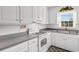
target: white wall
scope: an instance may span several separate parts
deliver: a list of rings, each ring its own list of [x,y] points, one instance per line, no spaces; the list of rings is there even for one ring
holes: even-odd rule
[[[57,6],[55,7],[49,7],[48,10],[48,15],[49,23],[52,24],[47,26],[50,28],[59,28],[57,22],[57,12],[63,7],[61,6]],[[77,25],[75,29],[79,29],[79,6],[73,6],[73,7],[77,12],[77,24],[75,25]]]

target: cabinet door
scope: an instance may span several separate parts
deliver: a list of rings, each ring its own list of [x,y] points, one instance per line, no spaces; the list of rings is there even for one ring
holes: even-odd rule
[[[43,12],[44,14],[42,6],[38,6],[38,10],[37,8],[38,12],[38,19],[43,21]]]
[[[64,50],[65,46],[65,40],[66,40],[64,35],[59,33],[53,33],[52,37],[53,35],[52,39],[53,43],[51,43],[55,46],[60,47],[58,48],[63,48]]]
[[[29,52],[37,52],[38,50],[38,45],[37,41],[38,43],[37,38],[35,38],[29,41]]]
[[[42,8],[40,6],[36,6],[34,7],[33,8],[33,18],[36,20],[40,20],[41,17],[42,19]]]
[[[34,7],[30,6],[22,6],[21,9],[21,15],[22,13],[21,17],[24,23],[31,23],[33,21],[32,18],[33,20],[32,9]]]
[[[74,37],[69,37],[66,42],[66,49],[68,49],[70,51],[78,51],[78,39],[77,41],[76,37],[72,36]]]
[[[56,46],[62,48],[64,48],[64,40],[61,36],[57,36],[54,42],[55,42]]]
[[[37,44],[31,44],[29,47],[29,52],[38,52]]]
[[[62,36],[61,37],[60,36],[58,40],[59,42],[58,43],[59,47],[65,49],[66,45],[65,46],[66,42],[66,38]]]
[[[43,10],[41,6],[36,6],[34,7],[33,8],[33,18],[37,20],[41,20],[42,16],[42,12]]]
[[[52,33],[52,45],[57,46],[58,46],[58,42],[57,44],[58,40],[58,36],[57,33]]]
[[[43,9],[42,14],[43,22],[47,24],[48,22],[48,10],[46,6],[43,6],[42,9]]]
[[[47,23],[47,12],[48,12],[46,7],[44,6],[35,6],[37,7],[33,7],[33,17],[34,21],[38,23],[45,24]]]
[[[35,6],[33,8],[33,19],[34,21],[37,20],[38,16],[38,8],[39,7]]]
[[[45,21],[47,19],[47,15],[48,11],[47,12],[47,7],[43,6],[39,6],[38,9],[38,16],[41,18],[39,19]]]
[[[18,12],[18,7],[14,6],[6,6],[2,7],[2,21],[6,22],[10,22],[8,23],[12,22],[10,23],[16,22],[17,18],[19,21],[18,15],[19,17]]]

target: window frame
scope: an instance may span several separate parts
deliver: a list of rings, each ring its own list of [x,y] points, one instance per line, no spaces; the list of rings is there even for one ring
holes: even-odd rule
[[[60,28],[75,28],[77,23],[77,12],[74,10],[70,11],[57,12],[57,23]],[[68,26],[69,27],[63,26],[61,26],[61,21],[62,23],[61,16],[62,15],[64,14],[72,14],[73,16],[73,20],[72,18],[73,24],[73,26],[72,27]],[[68,25],[69,25],[69,24],[68,23]]]

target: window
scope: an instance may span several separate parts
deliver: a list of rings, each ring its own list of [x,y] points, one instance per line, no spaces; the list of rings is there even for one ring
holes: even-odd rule
[[[62,14],[61,17],[61,26],[64,27],[73,27],[73,14],[69,13],[71,14]]]
[[[59,26],[59,27],[66,28],[74,28],[76,25],[77,20],[76,17],[76,12],[74,11],[64,11],[66,12],[61,12],[57,13],[57,22]]]

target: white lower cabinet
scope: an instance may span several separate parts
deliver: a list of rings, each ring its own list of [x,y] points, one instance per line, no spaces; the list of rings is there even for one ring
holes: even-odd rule
[[[38,52],[38,49],[36,44],[33,44],[29,46],[29,52]]]
[[[57,46],[61,48],[65,48],[65,42],[64,38],[60,36],[61,37],[57,37],[56,40],[55,44],[56,42],[56,46]],[[58,39],[57,40],[57,38],[58,38]]]
[[[29,52],[38,52],[38,38],[34,38],[30,40],[29,41],[28,45],[29,47],[28,48]]]
[[[65,34],[57,33],[52,33],[52,45],[56,46],[57,47],[65,49],[71,51],[79,51],[79,41],[78,37],[79,39],[78,35]]]
[[[27,52],[28,51],[28,47],[26,46],[28,46],[28,42],[24,42],[13,46],[9,48],[7,48],[1,51],[4,52],[25,52],[26,51]]]
[[[73,37],[72,34],[70,38],[69,36],[66,41],[66,49],[70,51],[79,51],[79,43],[78,39],[79,37],[74,35]]]
[[[57,33],[53,33],[52,36],[52,45],[62,48],[66,47],[63,45],[65,45],[65,41],[64,36],[60,35],[62,34]]]
[[[31,39],[27,41],[20,43],[17,44],[8,48],[1,50],[1,52],[38,52],[38,38],[37,37],[32,39]],[[21,37],[23,38],[20,37],[20,39],[25,39],[27,37]],[[19,38],[15,38],[18,39],[19,39]]]

